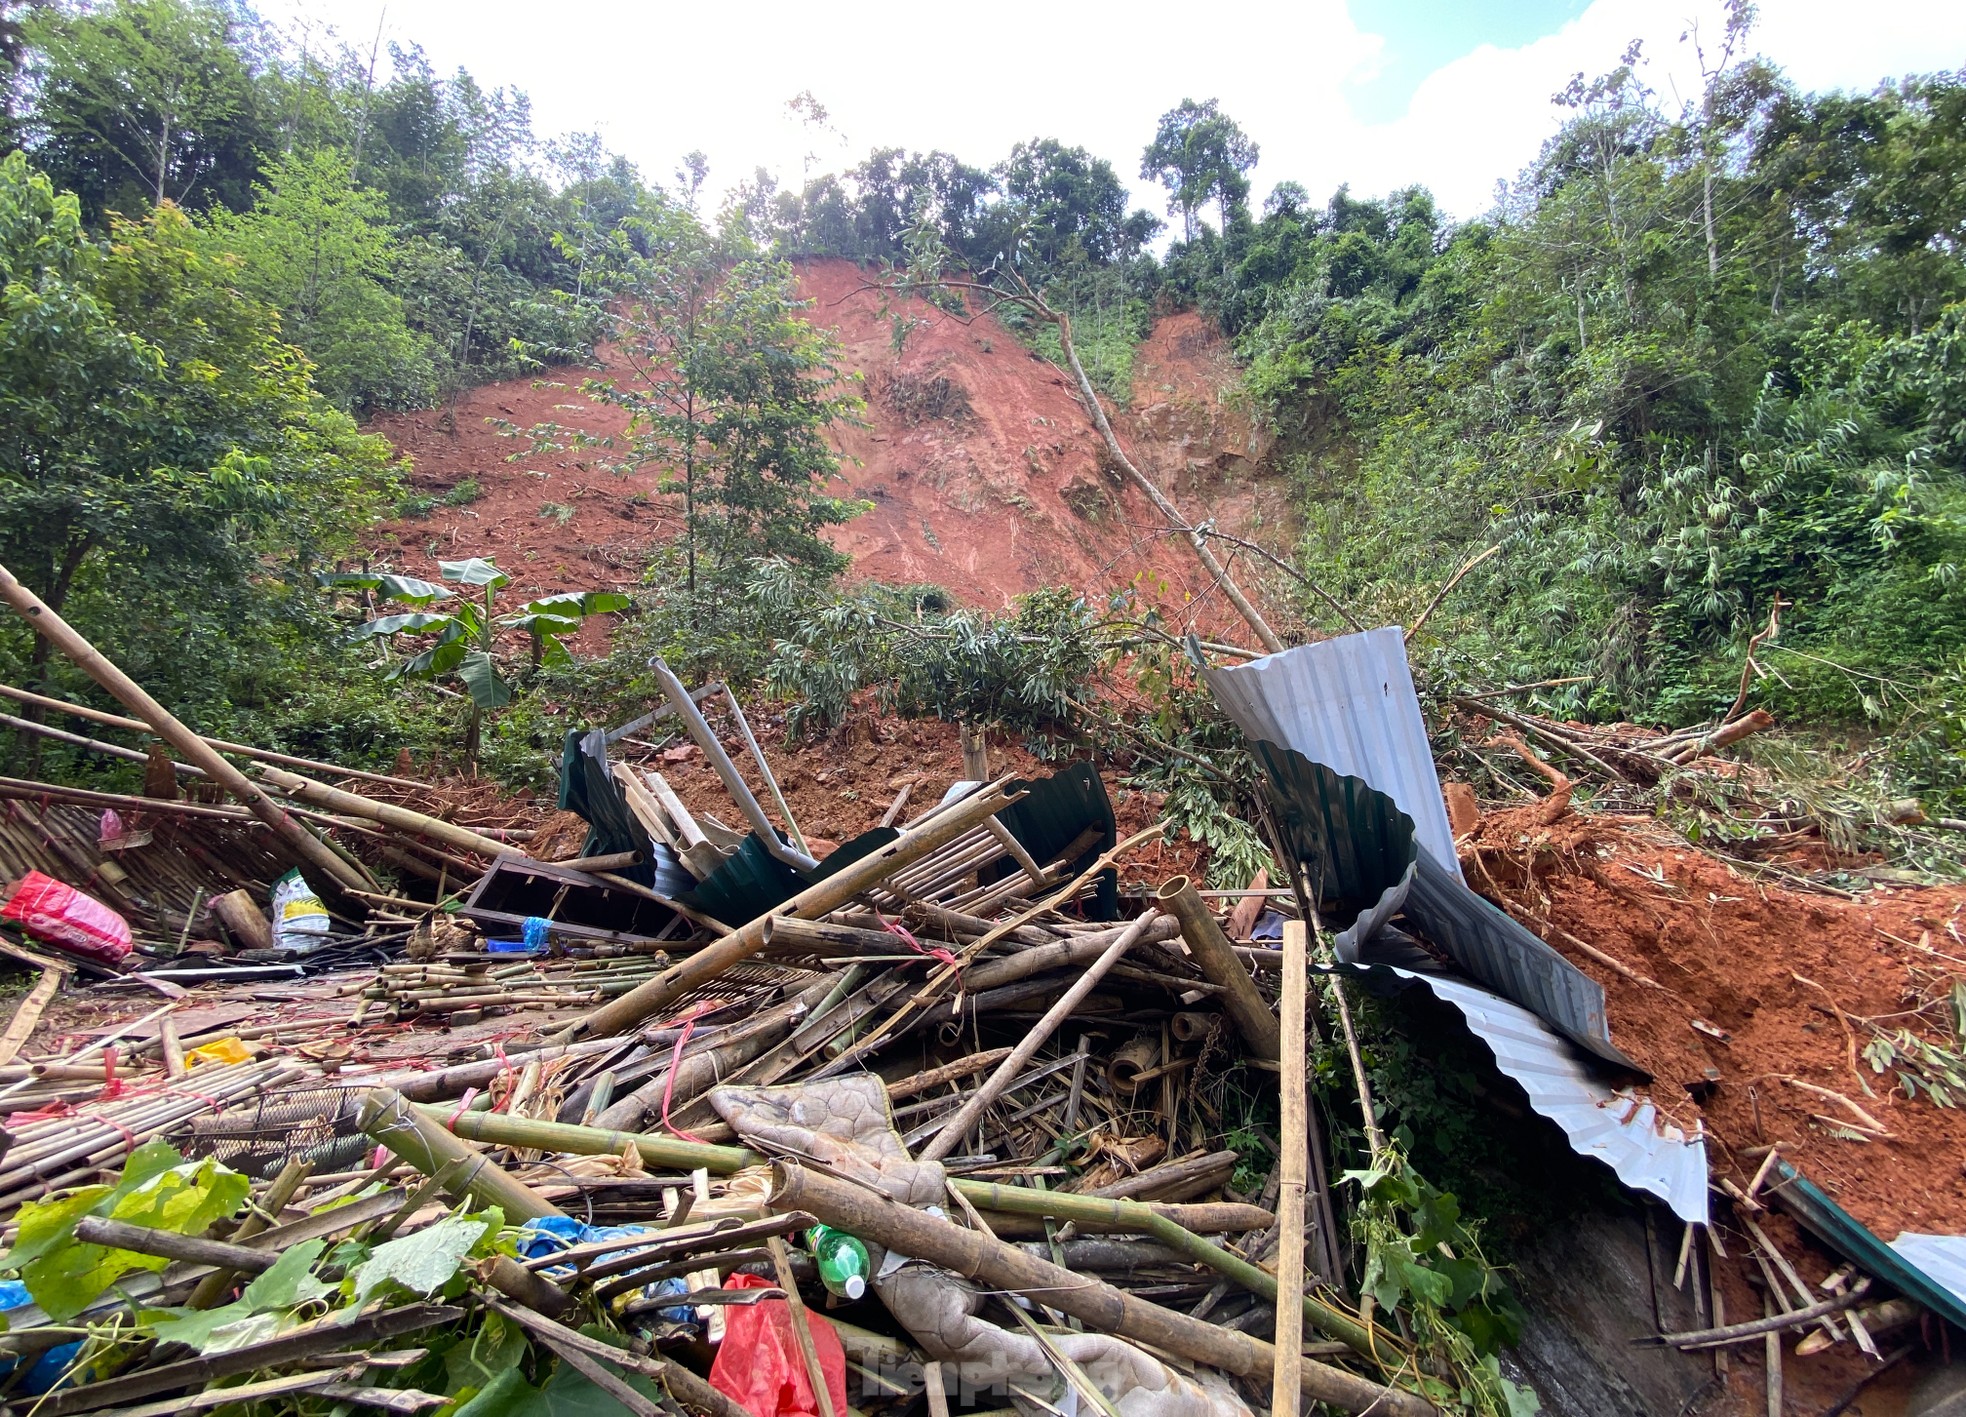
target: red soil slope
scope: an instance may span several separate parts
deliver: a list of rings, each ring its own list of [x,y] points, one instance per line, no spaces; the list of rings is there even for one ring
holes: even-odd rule
[[[1204,585],[1189,549],[1165,536],[1160,517],[1115,469],[1064,377],[987,314],[966,323],[920,301],[883,302],[852,263],[820,260],[799,270],[810,318],[841,339],[844,369],[862,379],[867,427],[838,430],[843,492],[871,501],[873,509],[835,534],[860,575],[879,580],[936,582],[971,604],[996,608],[1020,593],[1052,584],[1099,592],[1131,586],[1178,618]],[[411,484],[430,495],[474,478],[485,491],[479,501],[384,527],[375,549],[406,571],[428,573],[432,557],[495,554],[523,592],[638,584],[648,545],[678,529],[673,500],[654,496],[654,473],[617,479],[583,450],[529,455],[526,443],[499,430],[555,423],[602,436],[620,431],[624,418],[578,391],[589,370],[561,369],[539,379],[504,381],[465,393],[454,409],[384,415],[373,425],[412,460]],[[1266,442],[1233,398],[1234,372],[1221,341],[1197,314],[1163,318],[1138,355],[1131,413],[1115,411],[1122,441],[1193,518],[1215,517],[1228,529],[1289,524],[1282,484],[1259,475]],[[1193,617],[1208,631],[1225,629],[1219,593],[1202,595]],[[893,349],[893,314],[916,321],[898,355]],[[603,350],[606,374],[623,373]]]

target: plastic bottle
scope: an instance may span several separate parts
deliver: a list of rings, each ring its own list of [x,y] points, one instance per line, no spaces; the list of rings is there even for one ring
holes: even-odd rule
[[[822,1224],[807,1231],[806,1239],[814,1257],[821,1282],[831,1295],[855,1301],[864,1295],[871,1268],[868,1254],[863,1244],[855,1237]]]

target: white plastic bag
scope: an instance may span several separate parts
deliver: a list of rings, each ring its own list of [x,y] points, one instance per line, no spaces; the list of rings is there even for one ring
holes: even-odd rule
[[[324,905],[296,870],[290,870],[275,883],[272,894],[274,945],[276,949],[297,953],[308,953],[320,947],[332,925]]]

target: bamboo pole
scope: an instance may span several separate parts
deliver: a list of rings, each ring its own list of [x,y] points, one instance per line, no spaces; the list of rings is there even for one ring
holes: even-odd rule
[[[771,1207],[776,1211],[804,1210],[826,1223],[894,1251],[932,1263],[999,1290],[1041,1294],[1046,1305],[1077,1318],[1090,1326],[1253,1381],[1267,1380],[1275,1370],[1277,1353],[1273,1345],[1147,1302],[1096,1279],[1079,1274],[896,1201],[881,1192],[782,1161],[775,1163]],[[1420,1397],[1382,1385],[1320,1362],[1304,1361],[1300,1375],[1304,1394],[1354,1413],[1373,1412],[1386,1417],[1440,1417],[1436,1408]]]
[[[1258,1058],[1276,1062],[1281,1054],[1282,1040],[1277,1018],[1263,998],[1245,966],[1208,907],[1185,875],[1166,881],[1157,896],[1158,903],[1179,920],[1182,935],[1196,964],[1209,981],[1226,989],[1221,1002]]]
[[[312,1161],[297,1158],[288,1161],[270,1183],[260,1199],[231,1235],[231,1242],[238,1243],[260,1233],[276,1222],[279,1214],[299,1190],[312,1170]],[[237,1270],[223,1266],[202,1279],[186,1301],[186,1308],[208,1309],[218,1302],[236,1279]]]
[[[1308,1157],[1305,1022],[1307,1003],[1307,927],[1303,921],[1288,921],[1283,928],[1283,976],[1281,1006],[1281,1140],[1279,1194],[1279,1241],[1276,1268],[1278,1279],[1276,1342],[1280,1356],[1273,1383],[1272,1412],[1280,1417],[1297,1412],[1297,1370],[1302,1362],[1302,1347],[1305,1237],[1304,1228]]]
[[[950,1154],[970,1128],[993,1103],[1120,958],[1152,927],[1157,913],[1150,909],[1118,936],[1038,1022],[1012,1052],[916,1155],[919,1161],[938,1161]]]
[[[91,678],[127,706],[178,753],[237,798],[305,863],[324,878],[316,884],[339,896],[345,888],[366,889],[371,883],[272,801],[264,791],[153,698],[25,586],[5,567],[0,565],[0,598],[4,598],[33,628],[76,663]]]
[[[204,741],[220,752],[322,773],[422,791],[429,785],[398,777],[360,770],[229,741],[206,737]],[[142,721],[1,684],[0,695],[22,703],[128,731],[148,733],[152,729]]]
[[[745,1148],[688,1142],[675,1138],[470,1111],[452,1116],[450,1107],[422,1114],[434,1126],[446,1126],[458,1136],[484,1143],[533,1148],[552,1152],[586,1154],[618,1154],[632,1144],[645,1162],[657,1168],[689,1171],[701,1168],[722,1176],[765,1160],[760,1154]],[[437,1114],[445,1118],[441,1125],[433,1119]]]
[[[1250,1292],[1274,1303],[1279,1291],[1275,1275],[1202,1237],[1201,1230],[1227,1234],[1245,1216],[1257,1221],[1246,1229],[1266,1229],[1273,1219],[1255,1208],[1237,1205],[1182,1205],[1138,1202],[961,1179],[952,1183],[970,1201],[986,1211],[1073,1223],[1080,1231],[1147,1234],[1192,1260],[1212,1268]],[[1306,1321],[1321,1333],[1388,1367],[1395,1367],[1407,1349],[1397,1336],[1353,1317],[1313,1295],[1305,1295],[1302,1304]]]
[[[771,920],[782,915],[816,920],[868,888],[880,884],[897,870],[931,852],[1023,795],[1010,793],[1002,782],[975,794],[923,827],[905,834],[823,880],[668,969],[659,977],[577,1021],[561,1035],[567,1038],[625,1032],[678,997],[715,978],[764,947]]]
[[[270,765],[259,769],[262,778],[290,796],[329,811],[368,820],[406,834],[425,837],[451,847],[490,858],[515,853],[512,845],[481,835],[469,829],[394,804],[381,802]]]
[[[1003,958],[986,961],[967,970],[963,982],[965,991],[972,994],[1003,986],[1049,970],[1070,967],[1096,958],[1130,926],[1074,936],[1065,940],[1024,949]],[[1161,916],[1134,943],[1161,943],[1180,935],[1180,924],[1171,917]]]
[[[374,1088],[366,1094],[358,1120],[362,1131],[425,1175],[434,1178],[447,1167],[457,1166],[463,1173],[459,1183],[449,1189],[465,1191],[481,1205],[498,1205],[509,1222],[521,1222],[564,1213],[471,1148],[392,1089]]]

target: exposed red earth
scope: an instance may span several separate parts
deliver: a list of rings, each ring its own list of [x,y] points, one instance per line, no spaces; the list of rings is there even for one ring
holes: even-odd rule
[[[886,300],[851,262],[824,259],[799,267],[810,319],[838,335],[842,370],[857,380],[867,404],[862,427],[837,429],[842,493],[866,500],[872,509],[834,533],[856,576],[891,582],[932,582],[971,605],[997,609],[1022,592],[1059,584],[1093,594],[1132,587],[1180,624],[1192,618],[1208,633],[1237,633],[1190,552],[1111,461],[1064,374],[1034,354],[991,314],[963,321],[918,299]],[[648,547],[679,528],[674,499],[655,496],[656,472],[616,477],[584,449],[534,455],[504,430],[554,423],[604,437],[622,431],[624,415],[581,394],[583,378],[621,376],[617,359],[604,346],[599,369],[565,368],[469,390],[451,408],[381,415],[371,425],[411,461],[410,485],[429,496],[475,479],[480,499],[381,527],[372,549],[404,572],[430,575],[436,558],[493,555],[521,593],[639,585]],[[1287,545],[1292,524],[1284,483],[1266,470],[1267,438],[1236,400],[1234,372],[1221,339],[1200,315],[1190,312],[1163,317],[1137,355],[1131,408],[1110,410],[1129,453],[1190,515]],[[1238,573],[1254,594],[1264,587],[1267,569],[1240,563]],[[893,348],[894,315],[916,322],[898,355]]]

